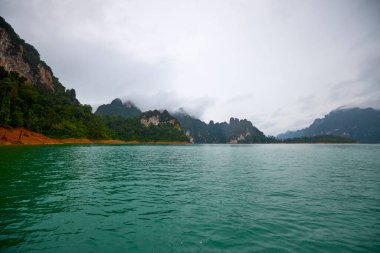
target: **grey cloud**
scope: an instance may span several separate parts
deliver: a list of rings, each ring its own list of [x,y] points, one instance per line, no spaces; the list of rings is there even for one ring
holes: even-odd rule
[[[255,99],[255,97],[253,93],[249,93],[247,94],[241,94],[237,96],[235,96],[226,100],[226,104],[235,103],[239,103],[249,100],[247,101]]]
[[[372,106],[376,108],[380,108],[380,56],[369,59],[358,72],[357,76],[354,78],[342,81],[332,85],[328,99],[331,100],[341,100],[349,102],[348,106],[354,106],[363,105]]]
[[[121,98],[125,101],[128,100],[134,101],[133,102],[144,111],[156,109],[163,110],[165,109],[171,112],[175,112],[181,107],[190,115],[199,118],[201,118],[205,112],[210,107],[214,105],[214,101],[212,98],[206,97],[191,98],[183,97],[174,92],[157,92],[159,93],[141,95],[141,93],[130,94]]]

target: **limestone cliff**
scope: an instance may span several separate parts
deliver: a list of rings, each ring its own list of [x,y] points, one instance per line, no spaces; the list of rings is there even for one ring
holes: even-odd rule
[[[4,19],[0,16],[0,66],[2,66],[8,71],[12,71],[16,72],[27,79],[31,84],[38,85],[44,85],[53,91],[55,87],[54,82],[54,77],[51,69],[40,58],[39,54],[35,48],[28,44],[17,35],[9,24],[6,23]]]
[[[163,112],[157,111],[159,110],[156,110],[152,111],[144,112],[141,116],[140,123],[145,126],[154,125],[156,126],[160,124],[169,124],[174,125],[175,128],[179,130],[183,130],[182,129],[179,123],[174,117],[170,115],[168,111],[164,110]]]
[[[229,122],[214,123],[212,120],[208,124],[200,120],[189,115],[181,108],[179,111],[173,114],[180,123],[184,130],[185,134],[189,137],[190,141],[197,143],[229,143],[233,144],[242,143],[263,143],[270,141],[265,136],[260,130],[253,126],[252,122],[245,119],[241,120],[235,118],[231,118]]]

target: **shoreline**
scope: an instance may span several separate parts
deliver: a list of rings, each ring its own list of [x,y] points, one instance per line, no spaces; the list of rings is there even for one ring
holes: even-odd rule
[[[46,136],[40,133],[34,132],[24,128],[13,128],[11,129],[0,127],[0,145],[3,146],[28,145],[45,145],[80,144],[90,144],[131,145],[188,145],[192,143],[184,141],[137,141],[139,140],[125,141],[112,139],[98,140],[93,140],[85,138],[66,138],[62,139],[52,138]],[[304,142],[279,142],[277,143],[262,143],[265,144],[297,144],[299,145],[306,144],[359,144],[356,142],[316,142],[312,143]],[[224,143],[229,145],[240,145],[238,144]],[[260,144],[258,143],[251,143],[254,144]],[[239,144],[244,146],[245,144]]]
[[[40,133],[34,132],[24,128],[15,128],[9,129],[0,127],[0,145],[4,145],[8,146],[12,145],[48,145],[71,144],[109,144],[130,145],[147,144],[170,145],[185,145],[190,144],[189,142],[173,141],[159,141],[155,142],[131,141],[126,141],[110,139],[102,140],[93,140],[85,138],[66,138],[62,139],[52,138],[46,136]]]

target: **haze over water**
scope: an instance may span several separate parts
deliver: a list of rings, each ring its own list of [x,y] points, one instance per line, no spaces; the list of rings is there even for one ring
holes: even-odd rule
[[[166,146],[59,145],[55,146],[14,146],[0,147],[0,252],[228,252],[380,252],[380,145],[200,145]]]

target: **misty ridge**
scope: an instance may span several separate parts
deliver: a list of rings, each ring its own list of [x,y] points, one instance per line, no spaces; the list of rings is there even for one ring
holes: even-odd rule
[[[301,142],[331,142],[351,142],[355,141],[365,143],[380,143],[380,111],[369,108],[364,109],[356,108],[340,107],[326,115],[321,119],[315,119],[313,123],[307,128],[296,131],[289,131],[283,134],[278,135],[277,137],[266,136],[249,121],[245,119],[241,120],[232,117],[228,122],[217,122],[211,121],[206,123],[195,117],[190,115],[182,108],[170,112],[179,122],[187,135],[191,138],[191,142],[198,143],[254,143]],[[115,99],[109,104],[100,105],[94,114],[104,116],[111,116],[138,117],[143,113],[132,101],[128,100],[124,102],[120,99]],[[331,136],[342,137],[335,139],[327,136]],[[168,113],[165,109],[160,111]]]

